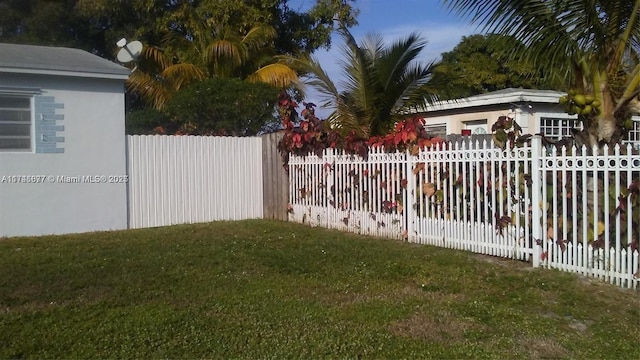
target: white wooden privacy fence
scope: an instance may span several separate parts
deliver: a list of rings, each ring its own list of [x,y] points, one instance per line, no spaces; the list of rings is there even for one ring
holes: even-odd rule
[[[262,142],[260,138],[207,137],[198,136],[127,136],[127,149],[129,182],[128,189],[129,227],[134,228],[161,226],[176,224],[204,222],[219,220],[236,220],[263,217],[262,156]]]
[[[530,146],[505,151],[490,147],[487,143],[470,145],[466,143],[449,144],[447,148],[425,150],[414,155],[407,153],[386,153],[374,148],[366,159],[327,149],[322,156],[291,157],[289,164],[290,196],[290,220],[364,234],[403,239],[413,242],[471,251],[484,254],[531,261],[533,265],[559,269],[596,277],[626,287],[638,287],[638,242],[640,238],[640,196],[633,187],[640,179],[640,156],[632,154],[631,147],[598,154],[597,150],[569,148],[560,151],[544,149],[539,138],[534,138]]]

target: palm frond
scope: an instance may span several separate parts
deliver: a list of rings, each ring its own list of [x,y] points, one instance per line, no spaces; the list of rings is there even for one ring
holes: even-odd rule
[[[304,83],[309,86],[313,87],[318,90],[322,98],[320,102],[319,102],[322,107],[334,107],[338,100],[340,94],[336,86],[322,67],[316,58],[309,56],[300,57],[282,56],[278,58],[292,68],[302,73],[305,79]]]
[[[378,61],[377,66],[385,89],[389,87],[397,79],[403,76],[403,75],[412,62],[415,62],[417,58],[427,44],[426,40],[422,39],[418,34],[413,33],[403,39],[399,40],[390,46],[383,57]]]
[[[378,82],[377,70],[375,66],[375,59],[370,56],[376,53],[376,50],[363,48],[357,45],[350,35],[345,35],[345,45],[341,48],[344,54],[344,58],[342,62],[342,74],[344,78],[340,85],[344,88],[345,93],[350,94],[350,105],[362,109],[366,109],[375,106],[375,90],[379,87]],[[377,42],[371,42],[372,46],[377,46]]]
[[[572,78],[573,65],[584,57],[598,59],[599,65],[592,70],[603,70],[606,64],[619,62],[620,55],[631,48],[637,53],[640,36],[639,11],[640,0],[551,0],[547,1],[531,0],[443,0],[450,10],[470,19],[488,32],[512,35],[526,45],[518,56],[529,58],[539,68],[547,67],[565,69],[568,76]]]
[[[184,85],[195,81],[199,81],[205,78],[204,74],[200,68],[192,64],[180,63],[182,64],[175,64],[167,68],[161,73],[161,77],[166,80],[166,81],[173,90],[177,90],[181,89]]]
[[[127,88],[141,96],[143,100],[157,110],[162,110],[170,97],[171,90],[164,84],[149,74],[138,71],[134,71],[129,77],[126,83]]]
[[[269,84],[276,87],[284,89],[289,87],[298,83],[299,80],[296,72],[287,65],[280,63],[274,63],[262,67],[252,74],[247,77],[247,81],[252,82],[261,82]]]
[[[227,62],[234,66],[239,66],[243,61],[246,56],[246,49],[241,44],[225,39],[218,39],[209,44],[206,51],[205,60],[207,64],[213,64],[223,62]]]
[[[263,45],[267,42],[271,41],[277,37],[277,31],[273,27],[266,25],[259,25],[250,29],[247,33],[242,39],[241,42],[254,49],[259,47]]]
[[[340,85],[343,91],[338,89],[315,59],[309,57],[290,60],[293,67],[305,74],[305,83],[316,88],[328,100],[323,106],[331,105],[336,110],[327,118],[333,126],[346,133],[354,131],[361,136],[379,135],[391,130],[397,115],[406,106],[414,106],[426,102],[425,91],[420,89],[429,79],[433,67],[431,63],[425,67],[420,64],[418,57],[426,43],[419,35],[413,34],[388,46],[384,44],[382,37],[376,34],[369,34],[359,45],[346,29],[340,29],[344,39],[342,47],[343,57],[340,63],[344,79]]]
[[[139,60],[137,61],[140,63],[150,63],[160,68],[160,69],[164,69],[170,66],[171,62],[164,52],[164,51],[157,47],[153,46],[147,46],[144,46]]]
[[[435,94],[428,92],[425,86],[428,82],[433,71],[434,63],[432,62],[424,66],[417,64],[406,69],[405,73],[398,79],[398,88],[400,92],[396,97],[396,101],[393,105],[392,109],[393,113],[405,113],[411,109],[422,107],[434,99]]]

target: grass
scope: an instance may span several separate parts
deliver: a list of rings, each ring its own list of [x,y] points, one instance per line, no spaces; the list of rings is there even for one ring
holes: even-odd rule
[[[474,254],[388,240],[374,239],[288,223],[258,220],[35,238],[13,238],[0,241],[0,358],[488,358],[573,358],[640,359],[640,298],[638,291],[626,290],[562,272],[531,268],[528,264],[479,256]]]

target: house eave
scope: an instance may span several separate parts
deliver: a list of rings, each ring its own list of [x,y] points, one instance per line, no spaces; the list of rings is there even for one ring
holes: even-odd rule
[[[503,104],[508,105],[514,103],[542,103],[557,104],[558,100],[564,93],[555,91],[541,90],[518,90],[510,93],[497,92],[473,96],[467,98],[437,102],[415,110],[414,113],[421,113],[435,111],[452,110]]]
[[[99,79],[106,79],[127,80],[129,76],[129,73],[107,73],[95,72],[84,70],[71,71],[48,69],[50,70],[40,69],[18,68],[4,67],[0,67],[0,73],[32,74],[37,75],[63,76],[70,77],[75,77]]]

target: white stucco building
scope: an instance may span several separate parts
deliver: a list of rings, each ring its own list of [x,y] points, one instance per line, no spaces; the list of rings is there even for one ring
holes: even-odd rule
[[[453,138],[462,134],[464,130],[475,135],[492,134],[491,127],[501,115],[512,117],[522,127],[524,134],[543,134],[546,138],[559,140],[563,137],[570,135],[570,129],[582,126],[575,115],[568,115],[558,101],[564,93],[555,91],[547,90],[513,89],[506,89],[456,100],[439,102],[428,106],[417,114],[425,119],[426,127],[430,133],[442,136],[454,134]],[[628,141],[633,142],[636,146],[640,145],[640,117],[633,117],[635,128],[630,131]]]
[[[130,73],[128,69],[89,53],[75,49],[7,44],[0,44],[0,236],[56,234],[127,228],[127,197],[124,116],[125,106],[124,83]]]

